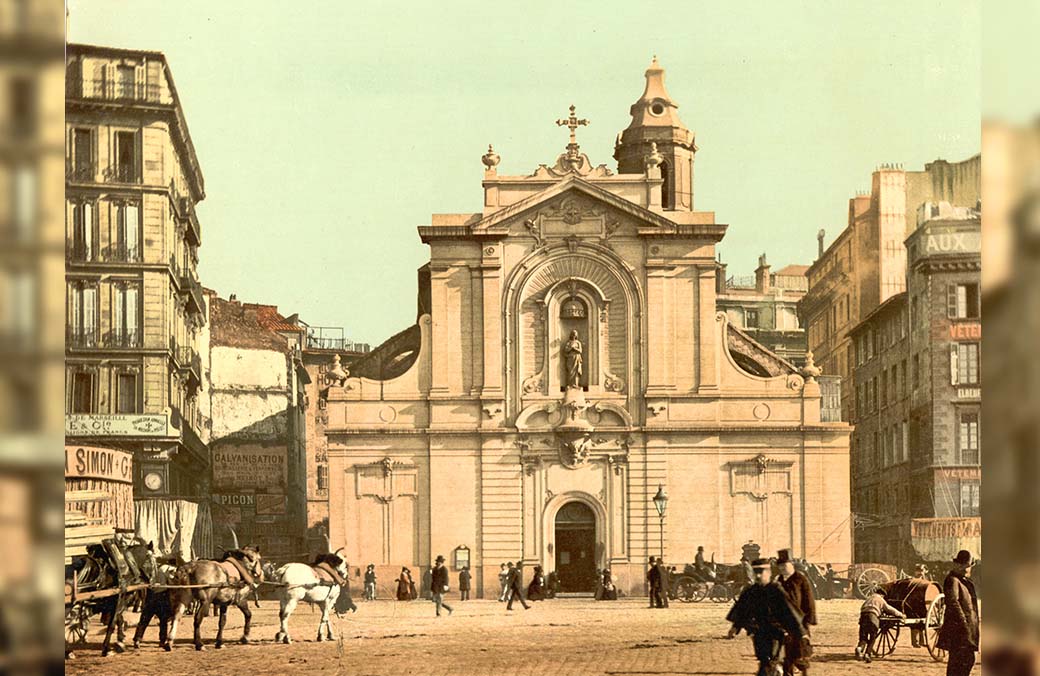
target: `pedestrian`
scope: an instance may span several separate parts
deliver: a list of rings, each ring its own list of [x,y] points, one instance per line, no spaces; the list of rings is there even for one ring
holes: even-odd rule
[[[444,599],[444,595],[449,591],[449,576],[447,568],[443,565],[445,560],[443,556],[438,555],[435,560],[434,565],[430,571],[430,575],[431,589],[430,587],[431,599],[435,603],[436,612],[436,616],[440,616],[442,607],[448,611],[449,615],[453,612],[452,607],[447,604]]]
[[[617,600],[617,590],[613,580],[612,573],[609,568],[605,568],[602,572],[602,579],[601,583],[602,591],[600,600]]]
[[[507,570],[507,589],[506,594],[508,598],[507,610],[511,611],[514,600],[519,600],[525,610],[531,608],[524,599],[522,595],[521,585],[522,581],[522,574],[520,568],[514,566],[513,562],[509,562]]]
[[[649,569],[647,573],[647,580],[649,587],[649,608],[661,608],[665,607],[663,588],[662,587],[662,569],[658,564],[658,560],[651,556],[649,560]]]
[[[795,569],[794,562],[791,558],[789,550],[785,549],[778,552],[777,564],[780,574],[780,584],[791,605],[799,612],[802,618],[803,633],[801,637],[788,636],[784,647],[783,676],[793,676],[795,669],[804,672],[808,671],[812,650],[810,641],[811,626],[817,623],[814,597],[811,584],[806,575]]]
[[[459,582],[460,600],[463,601],[469,600],[470,596],[471,573],[468,566],[464,566],[459,574]]]
[[[943,583],[943,593],[945,597],[945,612],[943,622],[937,641],[937,647],[948,651],[947,676],[960,676],[969,674],[975,662],[975,654],[979,646],[979,620],[977,595],[970,573],[975,562],[970,552],[962,549],[953,560],[953,565]]]
[[[398,579],[397,594],[397,599],[401,601],[415,600],[416,596],[415,586],[409,568],[403,567],[400,575]]]
[[[506,601],[508,586],[509,571],[506,563],[501,563],[500,571],[498,575],[501,589],[498,601],[502,602]]]
[[[768,559],[758,558],[752,561],[754,584],[742,592],[727,615],[727,620],[732,623],[726,638],[733,639],[742,629],[751,637],[758,665],[757,676],[774,676],[778,673],[781,650],[788,635],[800,639],[804,631],[799,612],[791,606],[779,584],[771,581],[772,574],[771,563]]]
[[[841,595],[837,585],[836,572],[831,563],[827,563],[824,577],[826,581],[826,598],[829,599],[837,598]]]
[[[365,600],[372,601],[376,599],[376,584],[377,576],[375,570],[374,564],[367,564],[364,580],[365,593],[364,596]]]
[[[671,592],[671,569],[664,564],[663,557],[658,557],[657,564],[661,572],[661,596],[664,608],[668,608]]]
[[[872,661],[870,654],[873,648],[873,644],[880,630],[880,623],[881,617],[886,616],[905,618],[905,614],[889,604],[881,591],[874,591],[864,602],[861,606],[859,622],[859,641],[855,651],[856,657],[868,663]]]
[[[532,601],[540,601],[545,599],[545,580],[542,567],[536,564],[527,592],[527,600]]]

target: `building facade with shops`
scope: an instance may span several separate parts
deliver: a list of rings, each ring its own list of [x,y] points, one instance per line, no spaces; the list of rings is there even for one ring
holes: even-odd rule
[[[171,510],[187,532],[163,534],[158,545],[178,548],[180,554],[208,555],[208,501],[209,451],[203,439],[208,422],[199,407],[204,368],[198,345],[207,310],[196,270],[202,234],[194,206],[205,197],[203,177],[168,63],[162,53],[69,44],[66,62],[66,438],[69,445],[104,446],[133,453],[133,490],[141,532],[149,537]]]

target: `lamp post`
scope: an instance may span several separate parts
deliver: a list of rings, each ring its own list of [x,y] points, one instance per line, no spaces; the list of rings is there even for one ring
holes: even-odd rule
[[[663,489],[663,485],[659,484],[657,492],[653,498],[653,502],[658,512],[660,521],[660,554],[663,563],[663,525],[668,498]]]

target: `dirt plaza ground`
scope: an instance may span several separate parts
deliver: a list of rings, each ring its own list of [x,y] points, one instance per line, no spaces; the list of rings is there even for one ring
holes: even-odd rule
[[[294,644],[284,645],[272,643],[277,627],[277,601],[263,601],[253,617],[252,645],[238,645],[243,620],[238,610],[230,609],[225,637],[231,641],[220,651],[212,647],[217,618],[207,618],[202,630],[207,650],[197,653],[191,645],[192,629],[190,617],[181,623],[177,644],[171,654],[158,649],[157,628],[150,626],[143,648],[101,658],[96,646],[97,632],[90,633],[91,644],[66,663],[66,674],[272,674],[325,673],[357,676],[424,675],[506,676],[545,675],[663,676],[753,674],[755,669],[750,640],[745,635],[725,641],[727,604],[674,604],[666,610],[649,610],[643,597],[612,602],[596,602],[590,599],[559,599],[536,603],[526,612],[518,604],[510,614],[498,601],[451,602],[456,612],[436,618],[432,602],[358,602],[359,612],[333,620],[337,640],[331,643],[315,642],[319,613],[305,606],[297,609],[290,623]],[[852,653],[856,641],[859,600],[824,601],[818,604],[820,624],[814,632],[815,656],[812,676],[835,674],[912,674],[922,676],[945,674],[945,665],[932,661],[925,649],[911,647],[909,634],[901,634],[895,654],[867,665],[855,660]]]

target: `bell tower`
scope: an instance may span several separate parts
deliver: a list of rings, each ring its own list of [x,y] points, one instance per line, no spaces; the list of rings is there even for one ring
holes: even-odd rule
[[[671,99],[664,86],[664,69],[659,65],[656,56],[645,73],[646,86],[642,96],[630,107],[631,123],[618,137],[615,146],[614,157],[618,162],[618,173],[643,173],[645,165],[645,158],[653,152],[651,144],[656,143],[657,150],[663,158],[660,167],[663,180],[662,191],[662,205],[665,210],[693,211],[693,163],[696,150],[694,133],[687,129],[678,116],[676,103]]]

